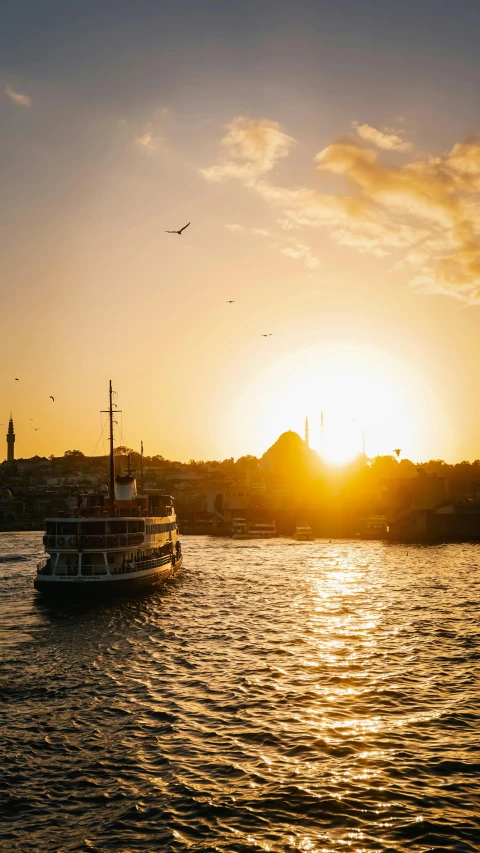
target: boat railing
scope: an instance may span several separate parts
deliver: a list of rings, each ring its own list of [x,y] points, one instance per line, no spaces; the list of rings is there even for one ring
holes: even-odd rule
[[[146,570],[155,567],[172,563],[172,554],[169,553],[164,555],[150,559],[136,562],[127,562],[121,566],[110,566],[110,573],[115,574],[128,573]]]
[[[52,574],[52,566],[50,558],[47,557],[38,562],[37,567],[37,573],[43,575],[48,575]]]
[[[131,534],[84,535],[44,535],[43,540],[45,548],[67,550],[90,549],[112,549],[143,544],[144,538],[144,533],[133,533]]]

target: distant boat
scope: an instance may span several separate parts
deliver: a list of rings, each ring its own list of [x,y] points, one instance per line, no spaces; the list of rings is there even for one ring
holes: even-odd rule
[[[312,529],[309,525],[301,525],[297,524],[295,533],[294,538],[298,541],[311,541],[315,540],[315,535]]]
[[[271,522],[255,523],[247,521],[245,518],[234,518],[232,524],[233,530],[232,539],[258,539],[273,538],[277,536],[275,521]]]
[[[127,594],[141,588],[147,588],[173,575],[182,566],[182,556],[173,501],[170,495],[137,495],[136,482],[130,467],[126,475],[115,477],[115,464],[113,448],[113,423],[112,386],[110,381],[109,413],[110,421],[110,482],[108,502],[103,506],[103,496],[96,506],[78,506],[76,515],[47,518],[45,522],[44,546],[47,555],[38,565],[34,584],[36,589],[44,594],[76,596],[80,594],[93,597],[100,595]]]

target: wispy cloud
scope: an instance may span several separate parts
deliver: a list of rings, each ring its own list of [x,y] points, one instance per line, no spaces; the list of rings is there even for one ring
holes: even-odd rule
[[[226,178],[236,178],[242,180],[253,180],[271,171],[278,159],[286,157],[294,140],[283,131],[278,123],[267,119],[257,120],[239,116],[231,121],[227,128],[227,134],[222,138],[221,143],[226,152],[226,156],[213,166],[200,170],[203,177],[210,181],[219,181]]]
[[[162,130],[164,125],[164,121],[169,115],[169,110],[165,109],[160,109],[155,112],[154,117],[144,127],[141,133],[136,136],[134,141],[137,148],[145,154],[152,155],[166,148],[165,136]]]
[[[447,294],[468,302],[477,301],[480,294],[480,136],[454,146],[439,157],[414,160],[402,166],[393,166],[382,163],[377,152],[349,138],[330,144],[316,155],[315,164],[320,174],[329,173],[347,181],[348,193],[340,186],[338,193],[327,195],[307,187],[287,187],[274,184],[266,176],[279,156],[286,156],[291,146],[291,137],[286,136],[276,123],[265,120],[264,125],[274,127],[284,141],[269,148],[269,153],[257,158],[251,154],[237,169],[234,159],[203,170],[202,174],[209,180],[236,178],[270,204],[276,212],[277,222],[286,233],[312,228],[327,228],[335,242],[381,257],[393,254],[397,265],[415,271],[409,283],[422,292]],[[315,264],[315,256],[301,241],[278,247],[285,256]],[[248,129],[248,120],[240,118],[241,128]]]
[[[401,132],[393,128],[386,128],[379,130],[367,124],[360,125],[358,122],[353,122],[353,126],[360,137],[366,141],[371,143],[381,149],[399,152],[409,152],[412,148],[412,144],[401,137]]]
[[[235,233],[244,233],[246,229],[242,226],[238,224],[230,223],[232,224],[226,224],[225,226],[230,232]]]
[[[154,135],[152,128],[146,130],[135,139],[136,146],[143,152],[147,154],[154,154],[164,147],[165,141],[164,137],[156,135]]]
[[[319,170],[345,176],[357,194],[352,199],[363,206],[356,223],[351,211],[347,219],[347,237],[354,232],[361,238],[363,225],[368,224],[377,231],[375,246],[389,250],[395,235],[401,237],[400,244],[409,248],[405,260],[414,266],[418,264],[418,273],[411,282],[413,286],[429,292],[443,292],[468,301],[480,291],[480,200],[477,195],[480,190],[480,139],[476,138],[471,143],[457,144],[443,156],[423,161],[415,161],[402,167],[388,167],[379,162],[376,154],[359,148],[353,143],[333,143],[315,157]]]
[[[250,234],[267,238],[267,237],[271,237],[271,233],[268,230],[259,228],[252,228],[248,229],[241,225],[237,224],[229,224],[231,223],[225,225],[226,229],[232,232],[245,233],[250,233]]]
[[[20,106],[27,107],[32,107],[32,102],[31,97],[14,89],[9,84],[5,88],[5,92],[6,94],[12,102]]]
[[[308,269],[316,269],[320,264],[319,260],[312,253],[310,247],[296,240],[289,238],[286,243],[280,237],[280,242],[277,238],[269,244],[270,248],[278,250],[286,256],[294,260],[302,261]],[[250,235],[257,237],[268,238],[272,238],[272,233],[266,229],[260,228],[252,228],[248,229],[241,225],[233,223],[229,223],[224,226],[229,232]]]
[[[319,259],[311,253],[310,247],[300,242],[295,242],[292,246],[286,247],[281,249],[282,254],[294,260],[299,260],[303,262],[308,269],[317,269],[320,265]]]

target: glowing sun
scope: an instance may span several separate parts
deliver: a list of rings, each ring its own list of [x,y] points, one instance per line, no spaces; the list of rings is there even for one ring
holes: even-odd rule
[[[284,431],[292,429],[304,435],[304,419],[308,416],[310,445],[330,464],[341,464],[362,453],[364,446],[368,456],[392,453],[393,449],[399,447],[412,458],[417,457],[423,425],[431,422],[432,410],[438,409],[438,403],[421,374],[401,361],[379,350],[358,344],[340,343],[313,347],[294,352],[273,361],[244,388],[237,398],[233,414],[232,429],[241,425],[244,442],[253,428],[255,433],[254,446],[266,448]],[[323,411],[323,428],[320,420]]]

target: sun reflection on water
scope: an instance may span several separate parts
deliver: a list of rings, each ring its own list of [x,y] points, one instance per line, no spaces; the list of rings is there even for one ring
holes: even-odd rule
[[[17,807],[33,849],[40,849],[47,833],[53,847],[72,851],[88,844],[107,853],[128,838],[131,850],[245,850],[364,851],[370,853],[415,849],[476,849],[472,834],[480,791],[472,749],[479,697],[475,673],[477,647],[471,605],[480,592],[474,570],[478,555],[473,549],[442,548],[421,552],[404,566],[403,551],[381,543],[315,542],[292,546],[280,540],[236,548],[221,540],[194,539],[184,543],[188,571],[164,591],[142,599],[55,618],[45,609],[37,608],[38,639],[19,661],[2,662],[8,669],[5,735],[17,791],[28,798],[29,810],[22,812],[20,795]],[[40,778],[57,805],[53,822],[50,808],[31,781]]]

